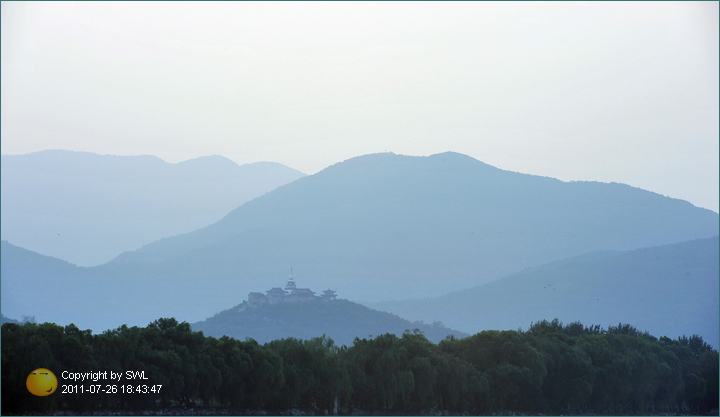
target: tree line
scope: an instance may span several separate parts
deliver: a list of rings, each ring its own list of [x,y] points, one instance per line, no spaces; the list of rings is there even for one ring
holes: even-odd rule
[[[144,328],[126,326],[96,334],[73,325],[61,326],[50,323],[3,324],[2,329],[2,413],[49,412],[55,410],[150,410],[175,407],[227,409],[239,412],[261,409],[271,412],[297,408],[320,414],[358,410],[387,414],[420,413],[431,410],[478,414],[507,411],[553,414],[593,412],[605,414],[675,411],[702,413],[718,408],[718,352],[697,336],[659,339],[624,323],[606,328],[572,323],[565,325],[557,320],[533,323],[527,331],[484,331],[463,339],[449,337],[435,345],[419,331],[407,331],[401,336],[390,334],[367,338],[356,338],[351,346],[338,346],[325,336],[308,340],[280,339],[261,345],[251,339],[209,338],[172,318],[160,318]],[[60,372],[112,371],[118,373],[143,371],[149,379],[142,383],[163,386],[158,394],[54,394],[47,397],[34,397],[24,386],[29,372],[40,367],[55,371],[59,385],[78,383],[61,379]],[[92,384],[112,384],[103,380]]]

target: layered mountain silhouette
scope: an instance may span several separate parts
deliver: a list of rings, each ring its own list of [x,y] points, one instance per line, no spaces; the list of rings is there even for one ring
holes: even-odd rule
[[[105,329],[123,323],[144,325],[158,317],[174,316],[193,323],[217,313],[217,306],[233,306],[246,299],[249,292],[276,286],[291,266],[305,287],[336,289],[341,298],[369,302],[437,296],[478,286],[532,266],[600,250],[629,250],[717,236],[719,214],[684,202],[618,183],[570,182],[500,170],[462,154],[448,153],[424,157],[378,154],[354,158],[334,165],[314,175],[298,179],[238,207],[216,223],[193,232],[160,240],[123,254],[107,264],[91,268],[77,268],[76,273],[39,274],[30,269],[3,275],[3,313],[10,316],[35,315],[38,320],[74,321],[82,328]],[[63,304],[36,305],[37,294],[23,289],[35,279],[34,287],[53,288],[52,297],[65,300]],[[6,282],[12,282],[18,292],[6,296]],[[6,297],[12,297],[12,311],[6,309]]]
[[[355,337],[364,338],[390,333],[400,336],[406,331],[421,330],[429,340],[437,343],[449,335],[459,338],[468,336],[468,334],[447,328],[439,322],[428,324],[417,322],[413,323],[396,315],[374,310],[362,305],[345,300],[287,303],[282,303],[252,307],[245,302],[205,320],[191,325],[194,331],[202,331],[207,336],[221,337],[226,335],[241,340],[251,338],[261,343],[292,337],[305,340],[325,335],[340,345],[351,346]]]
[[[0,315],[0,322],[1,324],[10,323],[20,324],[21,323],[17,320],[6,317],[4,315]]]
[[[441,320],[451,327],[471,332],[489,329],[507,329],[528,328],[531,322],[546,319],[558,318],[566,323],[579,321],[586,325],[598,324],[604,327],[630,322],[641,330],[647,330],[650,334],[675,338],[684,335],[699,334],[714,347],[719,347],[720,246],[718,236],[711,238],[622,252],[596,252],[531,268],[487,284],[437,297],[393,302],[369,303],[369,307],[394,313],[413,320]]]
[[[303,176],[300,172],[277,163],[263,162],[240,166],[222,156],[208,156],[173,164],[152,156],[118,156],[58,150],[49,150],[23,155],[3,155],[1,162],[1,185],[2,239],[34,251],[85,266],[105,263],[123,252],[135,249],[161,238],[185,233],[212,224],[243,203]]]

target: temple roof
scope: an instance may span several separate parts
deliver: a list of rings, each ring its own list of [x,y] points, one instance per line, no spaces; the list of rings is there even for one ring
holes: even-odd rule
[[[267,294],[270,295],[284,295],[288,293],[284,290],[278,287],[275,287],[268,291],[267,290]]]

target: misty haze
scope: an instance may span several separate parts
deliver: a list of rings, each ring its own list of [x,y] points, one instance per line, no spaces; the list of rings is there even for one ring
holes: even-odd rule
[[[0,162],[0,305],[2,320],[2,412],[17,415],[717,415],[720,401],[720,200],[718,2],[605,3],[371,2],[117,2],[2,2],[2,154]]]

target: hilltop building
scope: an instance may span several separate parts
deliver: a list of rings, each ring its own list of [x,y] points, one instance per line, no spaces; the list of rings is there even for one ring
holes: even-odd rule
[[[264,294],[260,292],[250,292],[248,296],[248,306],[257,306],[267,304],[271,305],[282,302],[293,302],[324,301],[333,301],[337,299],[336,292],[330,289],[323,291],[323,294],[319,296],[315,295],[316,293],[308,288],[297,288],[291,269],[291,273],[284,290],[279,287],[275,287],[269,290]]]

